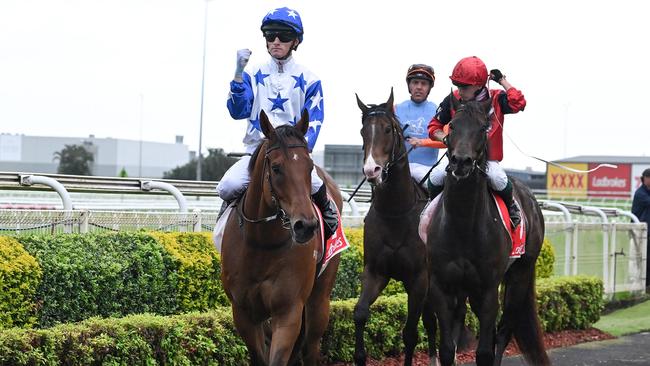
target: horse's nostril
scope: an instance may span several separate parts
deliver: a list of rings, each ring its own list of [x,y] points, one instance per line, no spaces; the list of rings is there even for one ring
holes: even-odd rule
[[[379,174],[381,171],[381,167],[379,166],[377,166],[375,167],[373,172],[376,174]]]
[[[304,231],[305,226],[302,220],[299,220],[294,223],[294,227],[293,228],[295,232],[301,232],[303,229]]]

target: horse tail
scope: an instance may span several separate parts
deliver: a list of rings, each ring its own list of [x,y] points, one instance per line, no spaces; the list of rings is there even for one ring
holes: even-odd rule
[[[519,316],[514,325],[513,334],[519,348],[529,365],[541,366],[551,365],[544,346],[542,328],[537,313],[537,305],[535,289],[535,279],[533,274],[533,279],[528,287],[522,303],[519,308]]]

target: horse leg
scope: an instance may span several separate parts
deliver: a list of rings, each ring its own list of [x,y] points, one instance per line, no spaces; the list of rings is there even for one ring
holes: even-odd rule
[[[303,349],[303,361],[306,366],[316,366],[320,364],[320,352],[321,338],[327,329],[329,320],[330,298],[331,292],[334,285],[340,259],[340,255],[331,260],[327,268],[317,280],[307,303],[305,312],[306,314],[306,326],[305,343]]]
[[[428,296],[430,304],[434,306],[439,325],[440,331],[439,360],[441,365],[448,366],[455,364],[455,353],[456,347],[455,340],[453,336],[453,315],[455,311],[457,300],[456,295],[443,292],[436,283],[434,276],[430,276]]]
[[[369,315],[369,306],[374,303],[381,292],[386,286],[389,278],[371,273],[366,267],[364,269],[361,294],[354,310],[355,334],[355,348],[354,359],[356,365],[365,365],[367,356],[364,341],[364,331]]]
[[[492,287],[470,297],[470,303],[479,321],[479,340],[476,352],[476,362],[477,366],[493,366],[495,357],[495,326],[498,309],[498,287]]]
[[[264,333],[261,325],[253,323],[245,312],[239,310],[234,306],[232,307],[233,315],[233,320],[236,328],[247,347],[251,361],[251,365],[256,366],[268,365],[266,350],[264,343]]]
[[[436,365],[437,363],[436,335],[437,329],[437,321],[435,313],[435,308],[431,296],[427,295],[422,313],[422,320],[427,333],[428,351],[429,356],[430,360],[430,365]]]
[[[418,342],[418,324],[422,311],[427,292],[428,282],[428,274],[426,270],[421,270],[412,281],[405,282],[405,286],[408,296],[408,313],[406,323],[404,327],[402,335],[405,348],[404,351],[405,356],[404,363],[405,366],[411,366],[414,350]]]
[[[538,365],[550,365],[542,340],[542,333],[536,311],[534,262],[523,256],[521,259],[514,263],[505,275],[504,286],[503,314],[497,330],[495,365],[500,365],[504,352],[514,333],[519,348],[529,364]]]
[[[302,324],[302,314],[304,306],[301,304],[296,304],[283,314],[273,314],[272,319],[272,335],[270,352],[269,357],[269,366],[282,366],[287,365],[294,348],[295,343],[299,336]]]

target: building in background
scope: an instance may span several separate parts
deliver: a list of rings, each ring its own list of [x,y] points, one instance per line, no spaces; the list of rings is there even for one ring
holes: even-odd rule
[[[57,173],[58,161],[54,161],[54,153],[61,150],[67,145],[88,145],[94,156],[94,162],[92,166],[92,174],[98,176],[118,176],[123,168],[130,177],[138,177],[161,178],[165,172],[189,162],[190,158],[190,153],[187,145],[183,144],[183,136],[177,136],[175,143],[167,143],[109,138],[96,138],[92,134],[88,138],[72,137],[55,137],[0,134],[0,171],[35,173]]]
[[[559,160],[553,162],[576,170],[587,171],[595,168],[601,164],[611,164],[617,167],[602,167],[592,172],[585,173],[570,171],[554,165],[547,164],[546,184],[549,198],[573,197],[577,198],[602,197],[630,199],[640,184],[640,177],[643,170],[650,167],[650,157],[628,156],[578,156]]]
[[[339,186],[347,188],[355,188],[364,179],[363,170],[363,165],[364,153],[361,145],[326,145],[324,151],[324,168],[332,177]]]

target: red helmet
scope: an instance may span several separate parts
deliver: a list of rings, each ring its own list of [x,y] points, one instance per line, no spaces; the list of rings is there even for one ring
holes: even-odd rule
[[[462,59],[456,64],[450,77],[454,85],[469,85],[482,86],[486,84],[488,79],[488,72],[486,66],[482,60],[475,56],[471,56]]]

